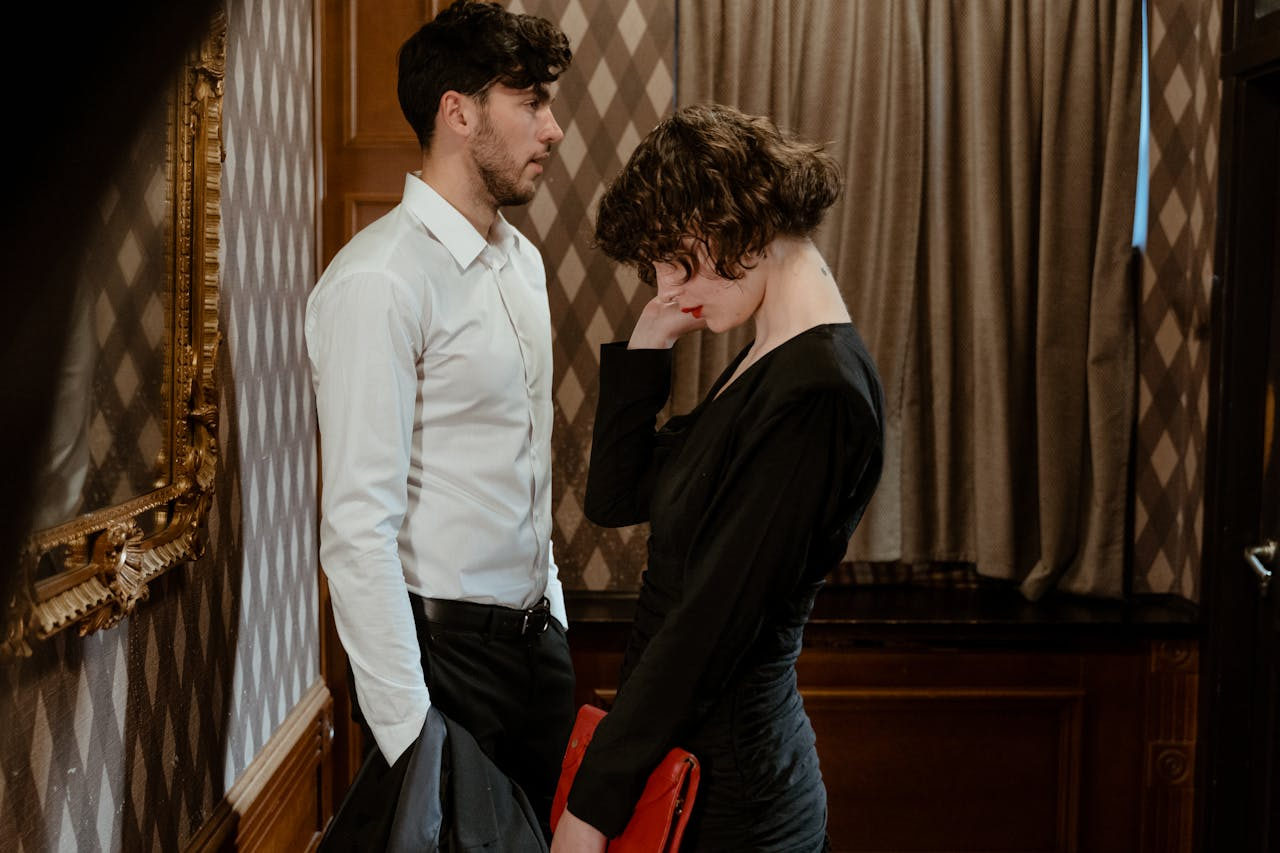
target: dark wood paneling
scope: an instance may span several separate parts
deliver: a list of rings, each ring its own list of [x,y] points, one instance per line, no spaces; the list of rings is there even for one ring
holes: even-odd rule
[[[323,682],[315,683],[223,799],[186,849],[192,853],[223,853],[229,851],[306,851],[315,849],[332,814],[329,804],[332,779],[329,753],[333,730],[333,707],[330,695]]]
[[[1190,853],[1192,846],[1198,645],[1194,630],[1175,611],[1168,622],[1137,624],[1129,618],[1072,613],[1080,622],[966,625],[920,619],[912,625],[883,613],[879,620],[838,619],[838,595],[823,602],[821,621],[810,624],[796,671],[816,733],[830,804],[830,831],[836,851],[922,852],[964,851],[1130,853]],[[571,640],[580,703],[613,696],[628,626],[628,603],[570,600]]]
[[[858,851],[917,850],[989,851],[994,850],[1075,851],[1083,694],[1080,689],[937,689],[926,687],[904,689],[801,690],[817,735],[824,776],[829,792],[830,834],[837,850]]]
[[[1199,713],[1199,657],[1196,646],[1177,643],[1157,643],[1152,647],[1150,673],[1147,679],[1145,739],[1143,841],[1143,853],[1192,849],[1195,835],[1196,748]]]

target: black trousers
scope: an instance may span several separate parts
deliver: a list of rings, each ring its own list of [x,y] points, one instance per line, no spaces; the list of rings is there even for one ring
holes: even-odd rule
[[[425,679],[435,707],[468,730],[495,764],[521,787],[538,815],[545,834],[550,840],[550,810],[564,752],[575,714],[574,691],[575,682],[565,630],[553,617],[545,633],[527,638],[506,638],[430,624],[415,599],[415,614]],[[409,749],[390,767],[378,750],[363,717],[352,685],[353,716],[364,730],[367,751],[364,764],[320,845],[320,851],[384,851],[408,761]]]

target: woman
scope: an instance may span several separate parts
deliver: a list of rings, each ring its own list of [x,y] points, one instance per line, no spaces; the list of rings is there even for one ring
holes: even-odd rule
[[[649,772],[674,744],[689,748],[702,762],[702,782],[682,849],[700,851],[819,851],[826,848],[826,801],[813,733],[798,693],[794,665],[817,590],[840,559],[880,476],[884,403],[876,368],[854,328],[832,275],[810,237],[840,190],[837,168],[820,148],[781,133],[769,120],[710,104],[683,108],[648,134],[604,195],[598,211],[596,242],[611,259],[635,266],[658,293],[644,308],[629,341],[602,346],[600,388],[585,506],[587,518],[606,527],[650,522],[649,556],[615,703],[598,727],[578,773],[553,842],[552,851],[598,851],[625,827]],[[680,336],[702,328],[720,332],[752,321],[756,338],[731,362],[696,409],[655,429],[657,416],[668,398],[672,345]]]

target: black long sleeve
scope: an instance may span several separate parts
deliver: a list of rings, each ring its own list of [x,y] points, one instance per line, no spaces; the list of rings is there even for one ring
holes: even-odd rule
[[[654,456],[656,442],[655,429],[657,416],[669,396],[673,353],[666,349],[627,350],[626,341],[602,345],[600,352],[600,397],[597,407],[584,504],[584,514],[592,522],[605,527],[620,527],[648,521],[649,503],[656,463]]]

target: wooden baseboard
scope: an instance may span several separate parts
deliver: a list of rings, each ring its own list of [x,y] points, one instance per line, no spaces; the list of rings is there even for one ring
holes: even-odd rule
[[[332,699],[323,680],[316,681],[218,805],[212,815],[186,848],[191,853],[224,853],[230,851],[314,850],[330,817],[331,763],[328,759],[332,732]]]

